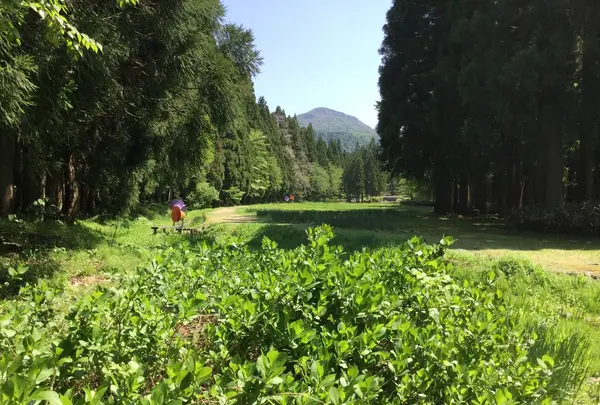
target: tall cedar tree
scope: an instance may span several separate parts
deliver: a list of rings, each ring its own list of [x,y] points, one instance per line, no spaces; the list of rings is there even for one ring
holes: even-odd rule
[[[384,165],[395,174],[434,183],[435,211],[441,214],[491,209],[504,216],[526,205],[553,209],[564,201],[586,201],[597,197],[600,180],[598,145],[598,102],[594,96],[599,83],[599,34],[593,22],[597,20],[599,6],[595,2],[554,0],[541,3],[526,0],[474,1],[396,0],[388,12],[381,49],[379,121],[378,128]]]

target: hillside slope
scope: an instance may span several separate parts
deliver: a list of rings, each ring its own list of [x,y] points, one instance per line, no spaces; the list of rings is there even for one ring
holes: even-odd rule
[[[357,142],[361,145],[367,144],[373,139],[377,137],[375,130],[362,122],[358,118],[330,109],[321,107],[297,116],[298,122],[303,126],[312,125],[316,133],[321,136],[327,141],[334,139],[340,139],[342,146],[344,150],[353,150]]]

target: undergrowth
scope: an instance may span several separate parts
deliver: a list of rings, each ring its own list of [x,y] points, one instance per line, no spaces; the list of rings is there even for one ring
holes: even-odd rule
[[[563,234],[567,234],[589,236],[600,236],[600,204],[597,202],[584,202],[582,203],[565,203],[558,207],[550,211],[540,208],[526,208],[516,211],[513,215],[513,219],[521,229],[525,229]]]
[[[63,290],[42,280],[22,286],[18,296],[0,306],[0,396],[2,403],[99,404],[133,403],[148,404],[214,403],[331,404],[549,403],[573,397],[588,374],[587,340],[554,333],[557,320],[547,316],[526,323],[523,307],[514,304],[504,291],[503,282],[528,270],[499,267],[475,279],[459,279],[443,256],[450,239],[438,245],[427,245],[415,238],[402,247],[347,253],[329,243],[334,236],[328,225],[308,230],[308,242],[290,251],[265,238],[259,250],[240,244],[182,244],[162,249],[148,267],[140,267],[134,274],[115,273],[111,285],[99,287],[58,314],[55,305]]]

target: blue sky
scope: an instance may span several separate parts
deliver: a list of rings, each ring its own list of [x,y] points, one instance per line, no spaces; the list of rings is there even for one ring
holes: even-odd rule
[[[255,34],[257,47],[261,50],[264,61],[261,74],[255,79],[256,96],[264,96],[273,111],[278,104],[290,115],[303,113],[317,107],[327,107],[355,116],[374,128],[378,120],[374,105],[379,98],[378,84],[378,69],[381,60],[378,51],[383,38],[382,29],[387,11],[391,6],[391,0],[222,0],[227,8],[227,20],[252,29]]]

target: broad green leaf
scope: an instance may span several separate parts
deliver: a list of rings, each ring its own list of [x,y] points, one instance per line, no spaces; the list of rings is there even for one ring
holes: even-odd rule
[[[36,378],[36,384],[39,384],[45,381],[49,378],[54,374],[54,371],[55,370],[46,368],[47,369],[42,369]]]
[[[47,401],[49,405],[63,405],[63,402],[57,393],[53,391],[49,390],[43,391],[37,391],[32,394],[29,398],[29,400],[38,400]]]
[[[502,389],[500,389],[496,391],[495,396],[496,403],[499,405],[502,405],[506,403],[507,401],[507,399]]]
[[[193,375],[190,373],[186,371],[185,374],[185,375],[181,381],[179,388],[182,391],[188,388],[191,384],[193,380]]]
[[[128,362],[128,366],[131,371],[132,372],[136,372],[140,367],[139,363],[138,363],[135,361],[132,360]]]
[[[554,365],[554,359],[548,355],[543,355],[542,358],[543,361],[551,367],[555,366]]]
[[[259,371],[260,375],[262,378],[266,378],[267,374],[267,369],[265,363],[264,356],[261,355],[257,360],[256,363],[257,370]]]
[[[335,387],[331,387],[328,392],[328,396],[331,402],[336,405],[340,403],[340,399],[338,389]]]
[[[269,385],[278,385],[282,383],[283,383],[284,379],[278,376],[276,377],[271,378],[268,382]]]

